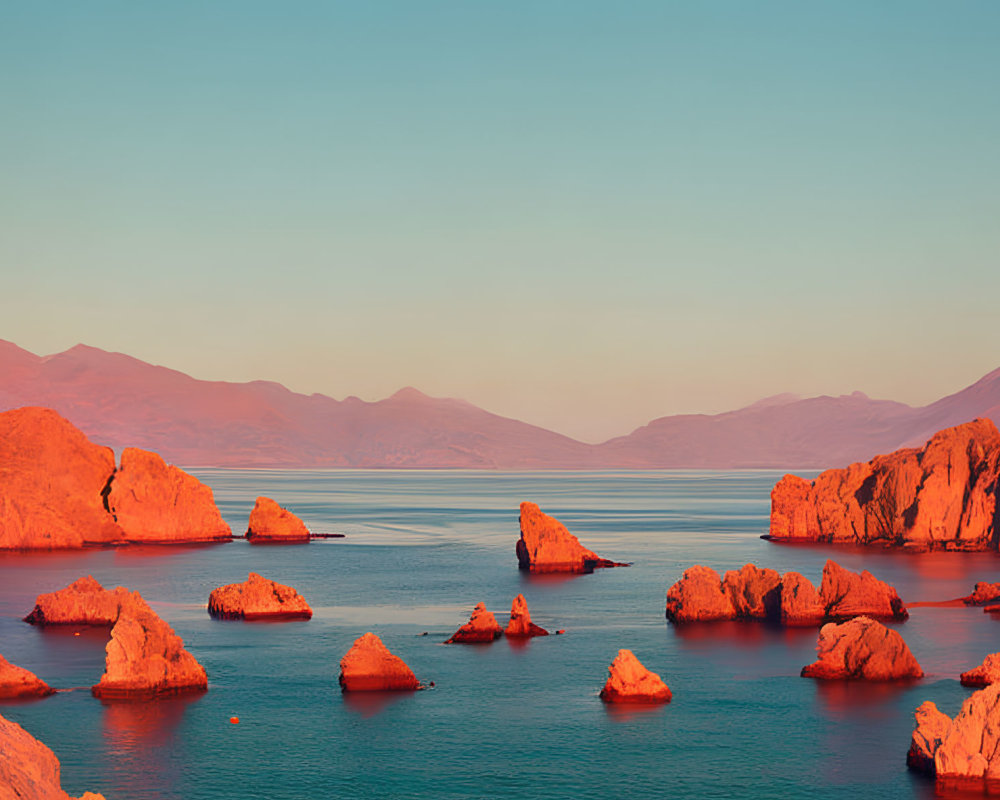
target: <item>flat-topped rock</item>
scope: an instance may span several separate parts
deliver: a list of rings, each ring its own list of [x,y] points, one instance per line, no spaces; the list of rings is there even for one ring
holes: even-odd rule
[[[986,656],[981,665],[961,674],[960,681],[963,686],[976,687],[983,687],[1000,682],[1000,653],[995,653]]]
[[[253,509],[250,515],[246,537],[252,543],[296,543],[309,542],[310,532],[299,517],[270,498],[261,496],[257,498]]]
[[[474,608],[469,621],[455,632],[445,643],[484,643],[491,642],[502,635],[503,630],[497,622],[493,613],[487,610],[484,603],[480,602]]]
[[[652,704],[670,702],[672,693],[660,676],[644,667],[631,650],[621,649],[609,667],[609,677],[600,694],[601,699],[610,703]]]
[[[112,626],[117,620],[121,603],[128,594],[128,590],[121,587],[111,591],[107,590],[91,576],[87,575],[73,582],[63,589],[38,595],[34,608],[24,620],[29,623],[39,625],[53,625],[72,624],[81,625]]]
[[[513,599],[509,623],[504,632],[507,637],[531,637],[548,635],[548,631],[532,622],[527,604],[523,594],[519,594]]]
[[[53,694],[55,690],[28,670],[12,664],[0,654],[0,699],[43,697]]]
[[[602,558],[592,551],[582,546],[576,536],[569,532],[564,525],[554,518],[542,512],[536,504],[522,501],[520,508],[520,525],[521,535],[516,545],[516,552],[520,568],[535,573],[590,573],[596,568],[606,568],[629,565]]]
[[[280,584],[251,571],[247,581],[218,587],[211,592],[208,603],[208,611],[211,616],[224,619],[311,619],[312,611],[304,598],[292,587]]]
[[[369,632],[358,638],[340,661],[341,671],[339,681],[342,691],[394,691],[417,690],[423,688],[412,671],[401,658],[392,654],[376,634]]]
[[[900,635],[876,620],[864,616],[860,616],[842,623],[827,623],[820,630],[817,646],[818,661],[801,669],[801,676],[823,679],[846,679],[891,680],[923,677],[923,671]]]

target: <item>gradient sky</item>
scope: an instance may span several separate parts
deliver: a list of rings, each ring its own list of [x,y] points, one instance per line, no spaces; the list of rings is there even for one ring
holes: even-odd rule
[[[43,355],[83,342],[212,379],[272,379],[298,391],[378,399],[407,384],[589,440],[618,435],[665,413],[724,411],[774,393],[843,394],[853,390],[921,405],[960,388],[1000,365],[1000,7],[994,2],[324,2],[123,2],[4,2],[0,8],[0,336]]]

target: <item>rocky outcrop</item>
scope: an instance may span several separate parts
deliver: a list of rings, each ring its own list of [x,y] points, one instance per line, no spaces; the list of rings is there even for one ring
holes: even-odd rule
[[[952,724],[951,718],[939,711],[933,702],[925,701],[915,710],[916,726],[911,739],[911,745],[907,754],[907,765],[912,769],[931,774],[935,774],[935,753],[948,732]]]
[[[309,542],[310,532],[300,518],[268,497],[258,497],[250,515],[246,537],[252,543],[294,543]]]
[[[311,619],[312,610],[302,596],[292,587],[280,584],[251,572],[246,582],[227,585],[215,589],[209,594],[208,611],[211,616],[224,619]]]
[[[801,676],[823,679],[846,679],[891,680],[923,677],[923,671],[899,634],[872,618],[860,616],[843,623],[828,623],[821,628],[817,645],[818,660],[802,669]]]
[[[582,546],[576,536],[570,533],[563,524],[554,518],[543,513],[535,503],[522,502],[520,508],[520,524],[521,536],[516,545],[516,552],[520,568],[535,573],[589,573],[596,569],[629,565],[604,559]]]
[[[166,543],[228,540],[232,538],[231,529],[223,520],[214,501],[212,490],[196,478],[176,467],[168,464],[156,453],[135,448],[125,448],[122,453],[120,470],[114,476],[107,499],[108,506],[129,541]]]
[[[52,750],[31,735],[17,723],[0,716],[0,800],[74,800],[61,788],[60,763]],[[104,800],[103,795],[85,792],[79,800]]]
[[[976,687],[983,687],[1000,682],[1000,653],[995,653],[986,656],[981,665],[961,674],[960,681],[963,686]]]
[[[475,606],[469,621],[455,632],[445,643],[482,643],[491,642],[502,635],[503,631],[497,622],[493,613],[487,610],[484,603],[480,602]]]
[[[841,469],[826,470],[811,482],[788,474],[773,488],[769,539],[776,541],[807,541],[965,550],[997,549],[1000,532],[1000,510],[997,506],[997,495],[1000,488],[1000,433],[990,419],[977,420],[938,432],[921,448],[904,449]]]
[[[120,541],[123,537],[121,529],[107,512],[102,495],[115,471],[114,455],[110,449],[93,444],[69,422],[50,409],[26,407],[0,413],[0,549],[45,549],[78,548],[90,544],[108,544]]]
[[[526,601],[523,594],[518,594],[513,601],[508,625],[504,632],[507,637],[531,637],[548,635],[548,631],[532,622]]]
[[[652,704],[669,702],[672,697],[671,691],[658,675],[644,667],[634,654],[629,649],[621,649],[609,667],[609,677],[600,694],[601,699],[610,703]]]
[[[895,589],[866,572],[852,573],[829,559],[824,567],[820,592],[816,591],[812,583],[797,572],[789,572],[782,576],[775,571],[748,564],[739,570],[727,572],[722,580],[713,569],[699,565],[689,568],[667,592],[666,617],[676,623],[738,619],[767,620],[791,626],[815,625],[825,620],[837,620],[863,615],[904,620],[908,614]]]
[[[369,632],[358,638],[340,662],[341,671],[339,681],[342,691],[380,691],[415,690],[423,688],[412,671],[403,660],[389,651],[377,635]]]
[[[128,594],[128,590],[119,587],[112,591],[104,589],[102,585],[89,575],[75,581],[64,589],[38,595],[33,611],[23,620],[29,623],[40,625],[74,624],[83,625],[112,626],[117,620],[121,603]]]
[[[972,593],[968,596],[959,599],[966,605],[973,606],[985,606],[993,604],[1000,603],[1000,583],[977,582]]]
[[[127,697],[207,690],[207,676],[205,670],[184,647],[181,639],[166,622],[150,609],[137,591],[123,597],[118,618],[111,632],[111,638],[106,647],[106,670],[99,683],[92,687],[92,693],[99,697]]]
[[[0,699],[42,697],[52,695],[55,691],[33,673],[28,670],[11,664],[0,654]]]

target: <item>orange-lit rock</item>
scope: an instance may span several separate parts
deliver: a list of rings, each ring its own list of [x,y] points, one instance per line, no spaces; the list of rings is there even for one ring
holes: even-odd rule
[[[93,444],[73,425],[49,408],[26,407],[0,413],[0,549],[40,549],[79,548],[87,544],[107,544],[122,540],[122,531],[105,509],[102,495],[115,470],[114,455],[110,449]]]
[[[548,631],[532,622],[526,601],[523,594],[519,594],[513,599],[509,622],[504,634],[509,637],[531,637],[548,635]]]
[[[843,623],[828,623],[821,628],[817,645],[818,660],[802,669],[801,676],[823,679],[851,679],[888,680],[923,677],[923,671],[899,634],[872,618],[860,616]]]
[[[911,739],[911,743],[907,756],[907,765],[912,769],[933,774],[935,773],[935,754],[952,724],[951,718],[939,711],[933,702],[925,701],[915,711],[916,726]]]
[[[774,540],[800,540],[966,550],[997,549],[997,491],[1000,486],[1000,433],[990,419],[980,419],[937,432],[922,449],[905,449],[867,461],[825,471],[810,483],[795,476],[785,476],[772,490],[770,537]]]
[[[166,622],[150,609],[138,592],[132,592],[122,600],[119,616],[111,632],[111,638],[106,647],[106,670],[99,683],[92,687],[92,693],[99,697],[119,697],[152,695],[176,692],[207,690],[207,676],[205,670],[184,647],[181,639]]]
[[[392,654],[385,646],[376,634],[369,632],[358,638],[340,662],[341,671],[339,681],[343,691],[369,691],[414,690],[422,688],[411,669],[398,657]]]
[[[733,606],[736,618],[759,619],[778,618],[781,604],[781,576],[773,569],[761,569],[752,564],[747,564],[739,570],[726,572],[722,581],[723,592],[728,596]]]
[[[961,674],[960,681],[962,685],[972,687],[983,687],[1000,682],[1000,653],[995,653],[986,656],[982,664],[975,668]]]
[[[52,750],[31,735],[17,723],[0,716],[0,800],[74,800],[61,788],[60,763]],[[103,795],[85,792],[79,800],[104,800]]]
[[[865,569],[859,574],[846,569],[829,559],[824,566],[820,591],[820,596],[826,608],[826,616],[831,619],[844,619],[860,615],[881,618],[904,619],[908,617],[908,612],[894,587],[876,578]]]
[[[610,703],[624,703],[647,704],[670,702],[672,696],[671,691],[658,675],[644,667],[634,654],[629,649],[621,649],[609,667],[609,677],[600,694],[601,699]]]
[[[28,670],[11,664],[0,654],[0,699],[17,698],[42,697],[53,694],[55,690],[50,687],[33,673]]]
[[[737,613],[729,596],[722,588],[722,582],[717,572],[711,568],[695,564],[684,572],[682,578],[669,588],[666,598],[666,617],[676,623],[723,620],[734,619]]]
[[[134,542],[196,542],[232,539],[231,529],[223,520],[215,504],[212,489],[177,467],[167,464],[158,454],[135,448],[124,448],[121,457],[121,466],[111,483],[108,505],[128,540]]]
[[[1000,583],[976,582],[973,593],[966,597],[960,598],[966,605],[975,606],[984,606],[1000,602]]]
[[[268,497],[258,497],[250,516],[246,536],[252,543],[271,542],[308,542],[310,537],[310,532],[300,518]]]
[[[1000,776],[1000,684],[994,684],[975,692],[964,703],[953,720],[938,710],[933,702],[925,702],[916,711],[916,728],[912,736],[908,764],[913,768],[933,773],[940,779],[961,781],[962,788],[970,794],[976,789],[979,797],[995,786]]]
[[[445,643],[478,643],[491,642],[502,635],[503,631],[497,622],[494,615],[486,609],[485,604],[480,602],[474,608],[469,622],[457,630]]]
[[[781,599],[780,618],[782,624],[789,626],[809,626],[818,625],[826,617],[826,608],[819,594],[812,583],[799,573],[791,571],[782,575],[780,595]]]
[[[520,508],[520,524],[521,536],[516,545],[516,552],[520,568],[536,573],[568,572],[573,573],[590,573],[593,569],[629,565],[606,560],[582,546],[577,538],[572,534],[556,519],[543,513],[535,503],[522,502]]]
[[[227,585],[214,589],[210,594],[208,605],[208,613],[214,617],[229,619],[260,619],[265,618],[310,619],[313,612],[302,596],[292,587],[280,584],[264,578],[258,574],[251,572],[246,582]]]
[[[72,624],[111,626],[117,621],[121,602],[129,594],[126,589],[119,587],[112,591],[104,589],[98,581],[88,575],[75,581],[63,589],[39,595],[33,610],[24,620],[29,623],[41,625]]]

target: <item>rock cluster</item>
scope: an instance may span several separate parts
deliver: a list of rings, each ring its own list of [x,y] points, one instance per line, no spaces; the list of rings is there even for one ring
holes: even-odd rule
[[[600,694],[601,699],[610,703],[654,704],[669,702],[672,697],[671,691],[658,675],[644,667],[631,650],[621,649],[609,667],[609,677]]]
[[[820,629],[817,647],[818,660],[802,669],[801,676],[823,679],[846,679],[891,680],[923,677],[923,671],[900,635],[879,622],[866,616],[860,616],[842,623],[828,623]]]
[[[458,629],[445,643],[449,644],[456,643],[484,643],[491,642],[503,635],[503,630],[497,622],[493,613],[487,610],[484,603],[479,602],[473,610],[469,622]]]
[[[509,623],[504,632],[507,637],[531,637],[548,635],[548,631],[532,622],[526,600],[522,594],[518,594],[512,602]]]
[[[415,690],[423,688],[412,671],[401,658],[392,654],[376,634],[369,632],[358,638],[340,662],[341,673],[339,679],[340,686],[344,692],[355,691],[380,691]]]
[[[785,475],[773,489],[769,537],[775,541],[810,541],[965,550],[997,549],[997,493],[1000,486],[1000,433],[990,419],[977,419],[972,422],[939,431],[921,448],[904,449],[841,469],[826,470],[811,482],[793,475]]]
[[[963,686],[976,687],[983,687],[1000,682],[1000,653],[995,653],[986,656],[981,665],[961,674],[960,682]]]
[[[715,570],[698,564],[688,569],[667,592],[666,617],[676,623],[739,619],[768,620],[790,626],[812,626],[826,620],[844,619],[864,614],[873,617],[904,619],[908,614],[895,589],[864,571],[857,575],[829,559],[823,569],[821,586],[818,592],[810,581],[797,572],[780,573],[748,564],[736,571],[727,571],[722,579]]]
[[[211,616],[224,619],[311,619],[313,611],[306,601],[293,587],[280,584],[251,571],[246,582],[226,585],[215,589],[209,594],[208,611]]]
[[[629,565],[604,559],[582,546],[576,536],[570,533],[562,523],[541,511],[535,503],[522,502],[520,508],[520,525],[521,535],[516,545],[516,553],[520,568],[535,573],[590,573],[596,568],[604,568]]]
[[[296,543],[309,542],[310,532],[300,518],[268,497],[258,497],[250,515],[246,537],[252,543]]]
[[[10,663],[0,654],[0,699],[43,697],[53,694],[55,690],[28,670]]]

